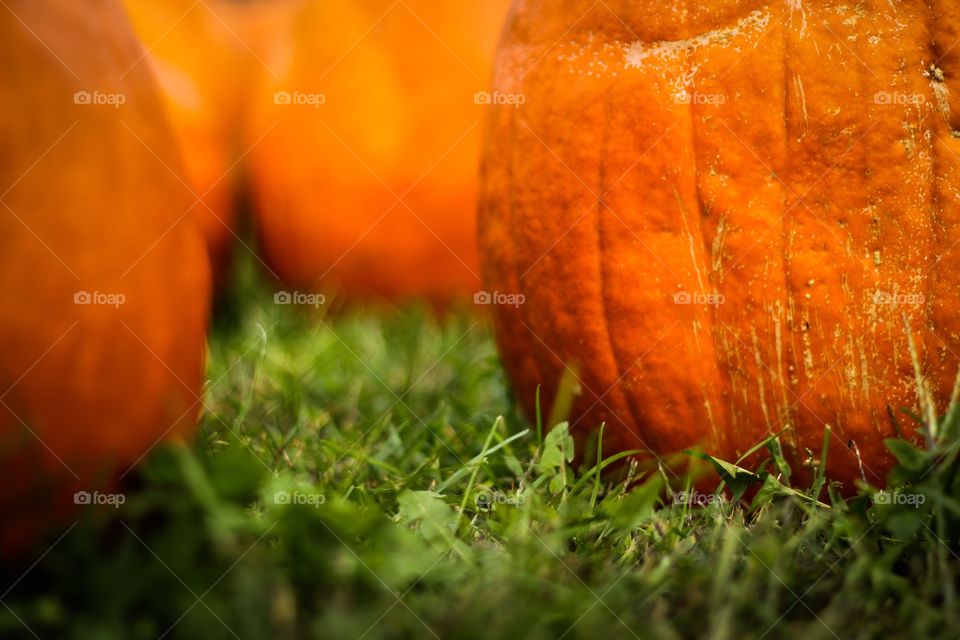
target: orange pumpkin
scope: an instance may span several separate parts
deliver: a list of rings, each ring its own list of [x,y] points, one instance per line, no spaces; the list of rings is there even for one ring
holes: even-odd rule
[[[190,213],[203,229],[215,275],[219,281],[223,277],[236,236],[238,165],[243,152],[239,147],[239,130],[250,79],[259,68],[262,43],[267,37],[266,29],[288,12],[289,2],[237,2],[226,0],[124,0],[135,26],[149,54],[137,65],[152,67],[162,88],[166,106],[184,155],[189,185],[199,201]]]
[[[521,306],[495,306],[500,351],[529,411],[540,383],[548,407],[565,367],[577,371],[580,389],[571,418],[582,434],[606,422],[609,449],[643,448],[661,455],[697,445],[733,461],[770,433],[780,433],[798,480],[805,483],[820,453],[825,427],[832,428],[827,473],[851,492],[858,477],[880,484],[893,461],[882,440],[898,434],[894,414],[905,437],[917,437],[913,423],[899,408],[920,409],[904,318],[912,329],[920,365],[938,409],[943,412],[959,365],[960,323],[955,305],[960,277],[960,190],[960,47],[960,10],[946,2],[873,3],[868,10],[822,2],[713,1],[688,6],[682,13],[655,2],[517,1],[496,61],[495,90],[526,96],[522,107],[494,106],[484,152],[480,220],[483,269],[489,289],[526,296]]]
[[[267,77],[253,104],[248,132],[250,176],[262,251],[271,270],[289,286],[307,290],[328,284],[352,297],[379,296],[390,298],[414,295],[445,299],[478,289],[474,224],[481,120],[487,106],[475,103],[475,94],[486,89],[496,42],[507,7],[507,0],[458,2],[366,0],[327,2],[310,1],[296,21],[291,44],[280,46],[265,62],[279,77]]]
[[[0,50],[7,59],[0,69],[0,204],[0,465],[7,479],[0,487],[0,507],[4,514],[0,550],[16,549],[73,506],[73,491],[99,491],[164,438],[190,433],[198,417],[210,275],[200,234],[184,217],[193,201],[179,179],[180,161],[151,73],[135,64],[144,54],[119,1],[87,0],[13,0],[0,15]]]

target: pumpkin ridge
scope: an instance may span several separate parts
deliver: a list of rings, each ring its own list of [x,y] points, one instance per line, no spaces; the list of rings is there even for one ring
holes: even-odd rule
[[[653,451],[643,437],[640,414],[636,411],[632,395],[621,391],[624,380],[635,364],[628,366],[622,361],[612,339],[613,326],[608,295],[609,279],[605,265],[605,256],[609,256],[602,220],[605,211],[617,218],[621,225],[626,225],[606,203],[606,151],[610,141],[612,97],[610,87],[604,93],[604,124],[600,143],[602,151],[599,157],[597,184],[596,221],[597,257],[600,302],[604,315],[604,344],[614,365],[613,386],[605,390],[600,390],[596,402],[600,407],[602,412],[609,415],[610,419],[616,419],[644,448]],[[604,401],[612,393],[623,395],[623,406],[626,410],[627,421]],[[599,428],[598,424],[590,428]]]
[[[860,77],[865,101],[869,101],[867,125],[859,170],[868,195],[864,208],[851,208],[860,216],[871,215],[870,223],[880,231],[879,238],[873,238],[864,224],[857,245],[874,248],[874,268],[861,270],[861,282],[853,288],[862,296],[859,308],[862,325],[880,337],[872,346],[872,357],[864,361],[873,368],[874,376],[862,375],[861,422],[848,421],[839,432],[843,456],[853,457],[856,451],[865,451],[863,471],[871,481],[882,481],[883,474],[876,471],[878,461],[890,456],[882,446],[882,438],[895,436],[894,427],[888,416],[890,407],[916,406],[917,390],[903,319],[905,315],[915,339],[921,371],[927,371],[929,335],[926,304],[915,313],[916,305],[886,304],[876,298],[879,292],[929,295],[928,283],[916,283],[917,276],[924,272],[933,239],[932,219],[933,157],[931,146],[923,141],[923,134],[906,126],[914,121],[926,130],[928,117],[922,106],[902,106],[877,102],[875,91],[891,91],[895,95],[925,93],[929,88],[918,73],[928,51],[926,47],[910,48],[897,61],[880,58],[878,68],[886,61],[892,78],[886,82],[860,65]],[[902,5],[905,21],[916,25],[916,37],[929,38],[928,9],[915,3]],[[894,148],[887,165],[871,166],[870,159],[890,146]],[[883,367],[891,367],[900,374],[899,385],[875,374]],[[872,61],[869,50],[865,54]]]
[[[960,269],[957,264],[960,239],[951,238],[949,232],[951,224],[956,224],[960,210],[956,186],[959,177],[955,164],[950,162],[950,156],[956,158],[960,149],[960,142],[957,138],[957,108],[950,108],[949,118],[934,116],[933,124],[934,134],[932,142],[938,163],[934,177],[938,198],[938,219],[935,223],[936,243],[939,250],[934,253],[936,275],[935,288],[929,303],[935,327],[948,327],[957,313],[950,300],[960,288]],[[936,67],[942,69],[947,107],[955,107],[960,93],[960,53],[955,49],[947,49],[957,37],[958,29],[950,29],[952,9],[953,16],[960,17],[960,11],[953,2],[934,0],[930,26],[932,54]],[[940,344],[933,381],[935,388],[951,388],[957,376],[956,364],[950,361],[953,354],[958,353],[960,337],[946,329],[943,336],[936,334]],[[935,78],[930,78],[931,85]]]
[[[935,177],[939,175],[940,165],[937,146],[932,136],[927,145],[930,156],[929,167],[930,188],[929,186],[927,213],[928,223],[925,258],[936,256],[937,216],[938,205],[940,201],[939,182]],[[924,304],[923,315],[924,326],[910,329],[921,335],[922,344],[917,343],[919,361],[924,381],[929,381],[933,365],[932,344],[937,335],[932,304]],[[927,37],[927,51],[932,65],[936,60],[936,50],[932,26],[933,20],[931,11],[925,11],[924,25]],[[923,296],[925,301],[931,301],[933,280],[926,276],[923,280]],[[940,116],[935,111],[925,114],[925,119],[929,118],[935,122]],[[928,274],[933,271],[940,275],[935,261],[932,269],[923,269]],[[918,388],[918,394],[933,401],[932,396],[927,396],[926,391]],[[920,405],[921,413],[924,407]]]
[[[802,314],[801,293],[795,281],[803,276],[799,273],[796,242],[800,227],[797,215],[793,213],[796,208],[804,206],[800,200],[807,195],[802,188],[798,191],[792,179],[795,171],[802,170],[795,162],[791,149],[795,149],[801,139],[810,133],[804,92],[798,99],[805,102],[794,107],[791,98],[791,90],[803,86],[803,79],[793,61],[802,49],[794,29],[784,26],[784,110],[783,115],[785,143],[783,199],[783,208],[780,215],[782,230],[785,272],[786,296],[786,330],[788,345],[788,378],[784,383],[792,385],[790,425],[789,429],[791,450],[786,452],[796,468],[801,458],[806,441],[801,436],[801,428],[809,421],[804,414],[813,385],[808,377],[804,358],[803,337],[808,324]],[[807,34],[810,40],[814,34]]]
[[[772,370],[774,361],[782,373],[781,329],[783,310],[783,247],[782,242],[783,184],[768,177],[773,170],[765,156],[774,153],[773,167],[780,167],[782,151],[775,141],[784,139],[784,119],[769,111],[769,104],[754,118],[742,116],[752,108],[741,104],[740,94],[731,90],[746,83],[753,90],[742,100],[756,104],[756,96],[770,93],[783,86],[782,73],[757,75],[753,70],[758,64],[782,66],[782,50],[773,45],[758,49],[752,40],[741,57],[739,48],[710,48],[690,56],[687,76],[695,79],[692,96],[722,96],[726,99],[711,104],[691,100],[693,166],[696,171],[696,201],[705,216],[709,206],[716,222],[702,220],[700,229],[708,256],[713,258],[708,270],[715,292],[727,296],[723,305],[711,305],[710,315],[714,323],[716,376],[723,384],[718,401],[726,411],[725,438],[717,441],[717,455],[730,457],[742,453],[774,432],[784,412],[786,389],[779,385],[783,377]],[[730,254],[732,262],[723,265],[723,254]],[[747,201],[729,192],[750,197]],[[764,83],[755,89],[751,83]]]
[[[803,78],[799,70],[793,66],[794,54],[798,55],[804,48],[802,44],[797,42],[795,33],[790,29],[785,29],[787,40],[785,74],[785,94],[786,110],[784,114],[787,150],[784,173],[788,180],[785,192],[785,206],[782,217],[786,238],[789,325],[793,372],[794,400],[793,405],[797,411],[791,431],[796,435],[792,440],[793,450],[789,453],[795,464],[800,461],[805,447],[812,451],[812,443],[819,435],[805,439],[801,437],[801,427],[809,425],[811,415],[819,421],[815,413],[807,408],[816,385],[836,367],[836,362],[822,374],[812,378],[808,368],[813,361],[811,356],[807,357],[814,347],[804,343],[817,320],[807,317],[796,280],[804,278],[798,265],[796,240],[802,230],[797,213],[805,208],[803,200],[810,192],[802,185],[798,189],[792,180],[794,173],[802,170],[792,159],[791,148],[796,148],[810,131],[805,129],[807,121],[806,104],[800,104],[791,109],[788,77],[793,79],[797,86],[803,86]],[[814,39],[815,35],[811,33],[807,38]],[[805,101],[805,93],[798,99]]]
[[[791,389],[790,371],[797,371],[799,364],[794,347],[793,311],[796,307],[795,297],[797,293],[791,277],[792,267],[792,255],[790,251],[790,236],[787,217],[788,213],[789,189],[784,180],[791,175],[792,155],[788,152],[784,154],[781,172],[783,177],[778,176],[781,198],[778,220],[781,238],[782,263],[784,267],[784,287],[785,307],[783,311],[783,322],[780,327],[782,348],[785,352],[786,372],[781,367],[778,371],[784,406],[778,417],[779,426],[787,441],[797,452],[800,448],[797,427],[800,397]],[[792,137],[789,122],[791,78],[789,62],[790,58],[791,30],[785,22],[781,25],[783,58],[782,71],[782,89],[783,93],[781,119],[783,126],[784,149],[788,151]]]
[[[941,175],[942,165],[939,146],[936,141],[936,130],[941,119],[938,113],[928,113],[927,117],[933,120],[934,133],[929,142],[931,179],[929,199],[930,233],[929,231],[927,256],[935,258],[933,268],[926,271],[936,273],[936,279],[924,278],[924,300],[930,302],[924,306],[924,313],[929,332],[936,341],[939,337],[934,309],[933,284],[940,281],[942,270],[937,256],[939,217],[938,213],[942,199],[940,181],[937,177]],[[938,61],[933,14],[928,10],[925,14],[925,24],[927,35],[927,49],[933,66]],[[930,381],[933,365],[932,348],[924,348],[921,354],[924,380]],[[937,82],[932,76],[929,83]],[[948,118],[950,114],[944,114]]]
[[[698,160],[702,156],[698,146],[698,130],[694,100],[689,100],[686,111],[690,122],[689,126],[691,162],[693,169],[693,185],[696,208],[692,213],[703,246],[704,258],[712,255],[711,244],[706,234],[707,230],[704,221],[707,214],[707,206],[702,189],[700,178]],[[733,423],[729,403],[720,401],[711,403],[706,384],[700,383],[708,416],[714,450],[714,454],[725,454],[733,449],[735,445],[729,435],[728,425]],[[709,370],[716,374],[710,383],[718,383],[718,387],[713,388],[714,399],[721,400],[732,388],[731,374],[721,361],[723,354],[718,334],[720,327],[718,320],[718,305],[709,304],[709,313],[705,316],[711,325],[708,330],[713,346],[713,360]],[[692,62],[694,51],[688,51],[685,55],[686,74],[691,80],[693,94],[697,94],[697,81]],[[705,284],[711,289],[710,293],[719,293],[720,285],[716,281],[711,264],[704,264]],[[689,33],[689,20],[691,5],[697,3],[688,1],[687,6],[687,29]],[[678,192],[678,206],[683,206],[682,197]],[[740,24],[745,18],[738,18],[734,24]],[[691,259],[696,261],[696,256],[692,255]],[[718,429],[718,421],[722,426]],[[681,209],[680,215],[685,215]]]
[[[870,146],[870,132],[876,117],[875,112],[878,107],[871,104],[867,110],[866,129],[858,146],[859,169],[857,173],[863,181],[864,193],[869,194],[874,183],[870,168],[870,159],[872,152]],[[851,403],[856,411],[863,412],[865,419],[869,419],[871,401],[869,388],[865,389],[862,381],[864,376],[861,370],[859,387],[851,390]],[[830,446],[838,445],[845,452],[855,452],[858,447],[855,439],[851,437],[843,437],[850,426],[842,424],[843,416],[837,412],[837,430],[833,432]],[[873,94],[874,87],[870,76],[877,77],[864,62],[857,65],[858,71],[858,87],[865,96]],[[869,276],[862,271],[844,275],[853,280],[850,290],[854,295],[861,294],[867,290]],[[873,427],[879,437],[884,437],[882,422],[873,421]],[[855,237],[854,246],[867,243],[867,237],[861,239]],[[858,401],[854,396],[854,391],[862,395],[862,401]],[[864,472],[877,475],[864,464]],[[855,308],[854,313],[862,315],[861,308]],[[868,194],[865,203],[869,206],[871,200]],[[849,324],[852,336],[856,331]],[[851,301],[847,299],[845,304],[850,305]],[[845,353],[842,359],[847,359]],[[857,363],[858,368],[862,363]]]
[[[485,128],[488,133],[485,137],[480,167],[481,173],[477,240],[480,246],[480,256],[485,285],[493,291],[502,286],[510,293],[527,294],[520,277],[519,254],[514,237],[517,198],[515,158],[519,144],[517,137],[517,109],[490,110],[486,117]],[[528,416],[534,416],[536,412],[536,389],[541,388],[541,405],[548,413],[553,403],[554,390],[546,381],[535,350],[534,337],[525,319],[525,304],[518,307],[491,308],[499,353],[509,376],[516,381],[516,393]],[[496,88],[509,86],[503,77],[506,72],[503,65],[504,53],[501,49],[494,71],[492,86]],[[495,131],[504,133],[500,136],[488,135]]]
[[[517,228],[514,222],[516,218],[516,184],[515,161],[517,151],[522,146],[511,143],[517,140],[517,124],[519,116],[517,109],[512,109],[509,114],[509,133],[508,137],[511,141],[507,166],[509,199],[506,207],[507,217],[506,228],[511,231],[505,235],[505,242],[512,260],[511,268],[504,271],[508,273],[513,272],[516,281],[517,291],[526,301],[528,292],[525,285],[525,272],[521,269],[517,249],[518,245],[513,230]],[[525,347],[526,357],[536,371],[535,386],[539,386],[544,390],[541,394],[541,405],[546,403],[551,406],[534,408],[543,412],[544,420],[550,414],[555,396],[550,386],[546,384],[544,369],[537,354],[536,337],[531,326],[531,322],[525,303],[516,308],[515,313],[523,326],[521,348]]]

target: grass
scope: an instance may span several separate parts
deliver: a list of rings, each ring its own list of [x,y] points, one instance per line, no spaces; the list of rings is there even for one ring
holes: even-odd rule
[[[330,319],[277,306],[260,286],[250,286],[224,311],[211,339],[207,409],[195,443],[156,449],[127,487],[122,507],[90,507],[66,534],[54,536],[21,566],[2,570],[0,636],[55,638],[665,638],[956,638],[960,632],[956,595],[960,517],[956,456],[958,411],[936,421],[932,449],[923,451],[899,440],[889,444],[902,464],[892,474],[889,501],[870,494],[824,504],[828,486],[790,488],[775,471],[782,462],[775,438],[762,445],[769,461],[761,471],[712,460],[739,501],[697,493],[697,507],[669,492],[663,472],[640,475],[635,465],[614,476],[599,476],[593,454],[574,466],[573,442],[562,425],[550,431],[516,413],[487,326],[465,312],[439,318],[421,309],[344,312]]]

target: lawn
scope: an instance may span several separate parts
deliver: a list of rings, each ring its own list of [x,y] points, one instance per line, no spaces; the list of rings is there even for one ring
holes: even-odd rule
[[[960,514],[956,479],[955,414],[939,421],[940,444],[928,452],[893,442],[899,460],[889,493],[842,501],[825,486],[790,488],[775,438],[762,446],[768,460],[760,474],[717,462],[731,491],[708,495],[668,482],[668,473],[646,466],[604,461],[615,472],[599,475],[593,445],[574,464],[573,443],[562,424],[552,431],[517,413],[487,324],[465,308],[438,315],[419,307],[364,310],[305,311],[273,303],[272,293],[253,281],[247,264],[243,293],[222,306],[211,336],[206,404],[199,435],[193,443],[156,448],[123,487],[123,505],[86,507],[68,531],[56,533],[18,567],[5,569],[0,594],[0,638],[57,638],[664,638],[956,638],[960,633],[956,595]]]

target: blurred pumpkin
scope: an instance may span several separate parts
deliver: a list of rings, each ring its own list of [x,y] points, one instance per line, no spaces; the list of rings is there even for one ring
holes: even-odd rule
[[[300,0],[262,0],[246,2],[235,0],[124,0],[138,33],[148,51],[144,61],[152,67],[159,81],[176,135],[183,149],[189,184],[199,201],[190,213],[203,229],[217,281],[224,278],[237,228],[237,192],[240,187],[238,165],[244,150],[239,148],[239,131],[249,90],[249,79],[258,73],[264,48],[273,36],[289,29],[288,22]]]
[[[465,2],[358,0],[332,2],[310,1],[296,20],[290,44],[279,44],[265,62],[279,77],[266,77],[252,105],[246,140],[260,140],[249,153],[251,189],[262,252],[272,272],[288,285],[299,289],[336,288],[351,298],[423,296],[443,301],[479,288],[475,241],[475,211],[481,118],[487,106],[475,103],[475,94],[486,89],[496,43],[508,5],[507,0],[473,0]]]
[[[220,15],[227,3],[216,0],[124,0],[136,30],[147,50],[147,55],[137,65],[149,65],[156,74],[175,133],[181,145],[187,173],[187,183],[198,200],[189,214],[203,229],[214,271],[218,278],[225,267],[233,239],[232,230],[235,226],[234,165],[235,160],[234,143],[238,111],[238,87],[242,77],[239,62],[241,43]]]
[[[522,108],[493,107],[483,157],[480,232],[484,275],[490,289],[517,296],[524,304],[494,306],[501,353],[528,411],[533,412],[536,386],[542,384],[548,409],[566,370],[576,371],[580,392],[573,402],[572,421],[582,436],[605,422],[609,451],[640,448],[662,455],[698,446],[733,462],[769,435],[780,434],[797,482],[807,483],[819,459],[825,428],[831,427],[827,473],[851,492],[860,477],[879,485],[893,463],[883,438],[919,436],[913,422],[898,412],[902,406],[921,412],[904,319],[913,329],[919,361],[938,410],[945,410],[960,355],[960,325],[954,304],[960,277],[960,249],[955,241],[960,222],[960,119],[960,51],[955,50],[960,14],[946,3],[876,3],[869,12],[843,10],[826,2],[776,3],[731,0],[693,5],[679,13],[654,2],[522,0],[515,5],[497,60],[493,87],[504,94],[526,96]]]
[[[191,433],[199,412],[210,277],[201,236],[184,217],[193,201],[177,176],[181,164],[152,75],[136,63],[144,53],[118,0],[9,0],[0,15],[0,50],[7,61],[0,67],[0,204],[0,463],[6,478],[0,485],[0,507],[4,514],[0,550],[18,549],[73,508],[73,491],[100,491],[163,438]]]

